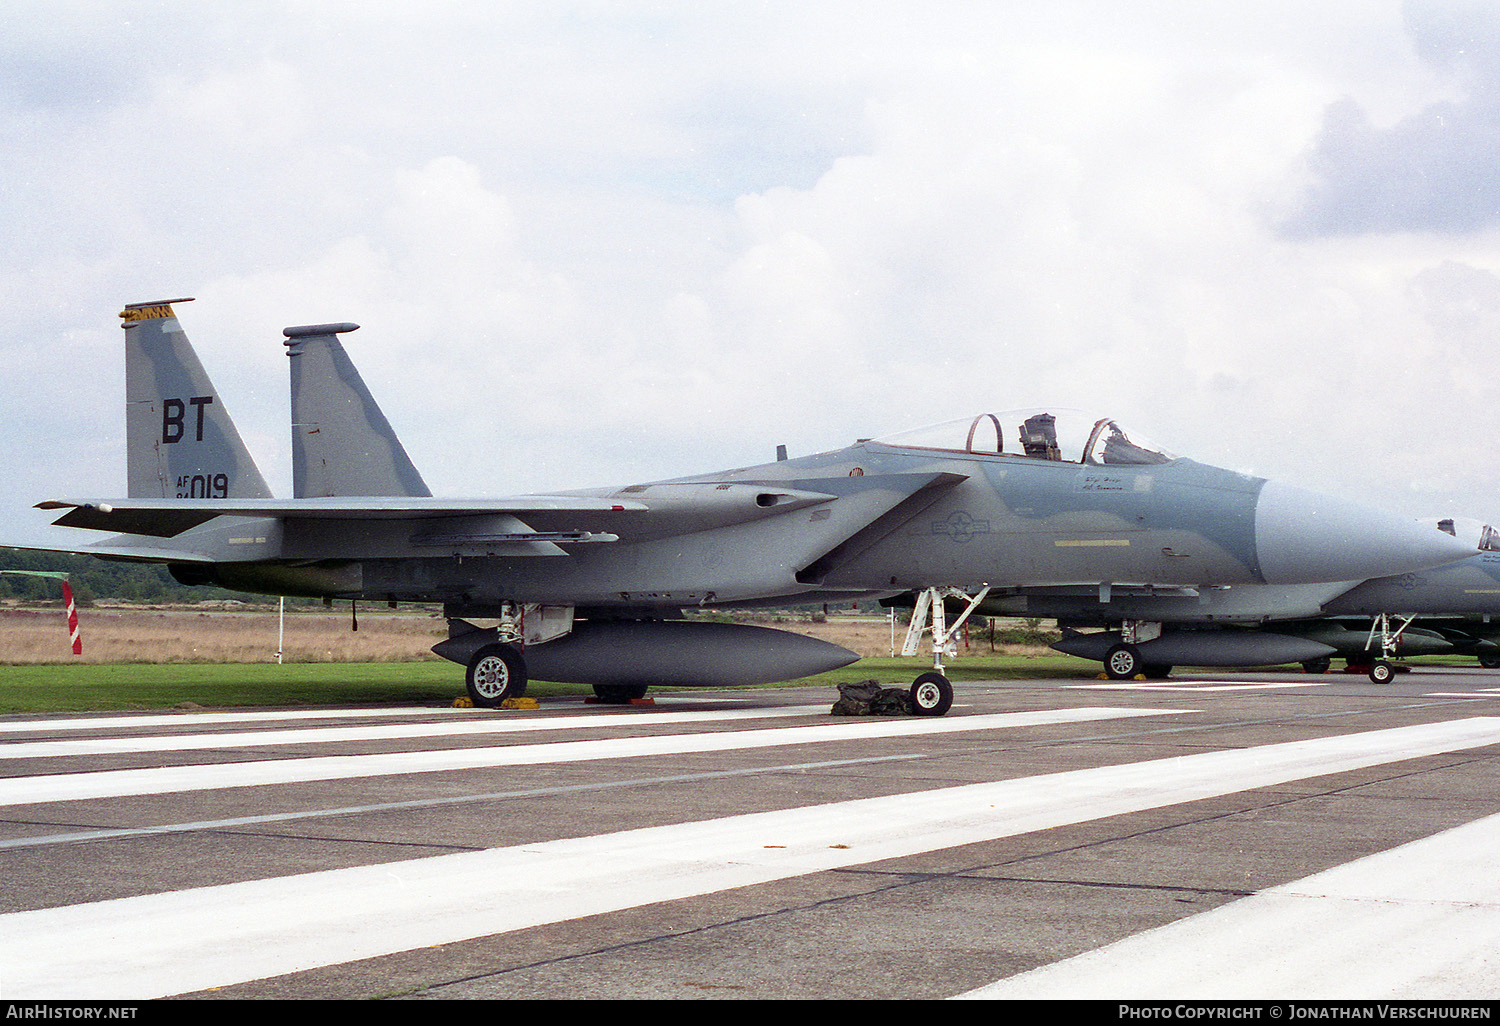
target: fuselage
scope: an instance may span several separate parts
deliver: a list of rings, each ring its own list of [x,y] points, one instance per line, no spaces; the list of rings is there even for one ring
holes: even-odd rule
[[[246,590],[444,604],[474,611],[507,602],[554,604],[650,616],[688,607],[885,596],[935,584],[1021,588],[1112,583],[1193,587],[1267,584],[1267,537],[1279,547],[1270,560],[1285,579],[1293,533],[1280,521],[1267,529],[1264,480],[1179,458],[1116,466],[998,453],[959,452],[867,441],[831,452],[695,477],[569,494],[637,503],[650,513],[625,510],[603,520],[615,541],[554,547],[485,541],[471,519],[338,521],[262,519],[231,529],[211,523],[171,540],[177,545],[214,534],[219,561],[182,568],[179,574]],[[1360,522],[1346,553],[1351,566],[1432,563],[1453,555],[1408,551],[1389,540],[1390,522]],[[577,528],[576,513],[529,514],[525,526],[540,533]],[[1273,512],[1284,520],[1284,498]]]

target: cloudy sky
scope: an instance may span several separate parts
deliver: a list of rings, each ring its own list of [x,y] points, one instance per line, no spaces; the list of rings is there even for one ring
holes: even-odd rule
[[[977,412],[1053,403],[1101,411],[1177,453],[1412,513],[1500,519],[1497,346],[1500,342],[1500,7],[1478,0],[942,2],[319,2],[131,3],[10,0],[0,8],[0,292],[7,315],[0,326],[0,498],[13,510],[50,497],[124,494],[122,304],[194,295],[178,312],[276,494],[290,494],[288,378],[280,328],[308,322],[358,321],[345,344],[436,495],[489,495],[626,483],[768,461],[780,443],[796,455]]]

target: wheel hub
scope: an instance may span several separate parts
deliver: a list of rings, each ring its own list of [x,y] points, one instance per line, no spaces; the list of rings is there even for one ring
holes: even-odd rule
[[[503,694],[509,682],[509,671],[503,659],[492,656],[479,661],[474,677],[475,688],[484,696],[493,698]]]

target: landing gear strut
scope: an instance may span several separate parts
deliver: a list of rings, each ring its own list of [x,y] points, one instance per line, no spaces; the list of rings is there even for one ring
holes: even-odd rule
[[[909,657],[916,655],[923,633],[927,633],[927,623],[930,615],[934,669],[915,678],[909,693],[914,715],[940,716],[949,711],[953,698],[952,685],[943,673],[943,653],[947,646],[989,591],[989,585],[985,585],[972,597],[957,588],[930,587],[919,593],[901,655]],[[945,597],[966,600],[967,606],[950,627],[946,626]]]
[[[1132,680],[1139,676],[1154,680],[1167,679],[1174,667],[1168,663],[1146,663],[1138,647],[1160,637],[1162,633],[1162,623],[1126,619],[1121,622],[1120,641],[1109,649],[1104,660],[1105,675],[1114,680]],[[1101,602],[1105,600],[1101,588]]]
[[[498,709],[506,700],[524,696],[529,678],[525,651],[528,646],[546,643],[569,634],[574,626],[574,607],[533,604],[505,603],[498,608],[470,611],[445,604],[444,615],[448,622],[449,638],[432,647],[436,654],[466,666],[466,691],[475,706]],[[481,628],[461,617],[466,614],[497,618],[499,622],[494,628]]]

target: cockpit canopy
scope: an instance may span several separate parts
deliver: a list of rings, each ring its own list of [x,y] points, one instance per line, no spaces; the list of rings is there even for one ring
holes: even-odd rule
[[[1110,418],[1095,418],[1080,411],[1062,408],[1038,408],[992,413],[913,430],[875,440],[891,447],[929,449],[985,455],[998,455],[1097,465],[1144,465],[1168,463],[1178,457],[1137,436],[1129,435]]]
[[[1472,541],[1479,551],[1500,552],[1500,532],[1494,527],[1476,520],[1465,518],[1446,518],[1436,521],[1436,525],[1441,531],[1465,541]]]

